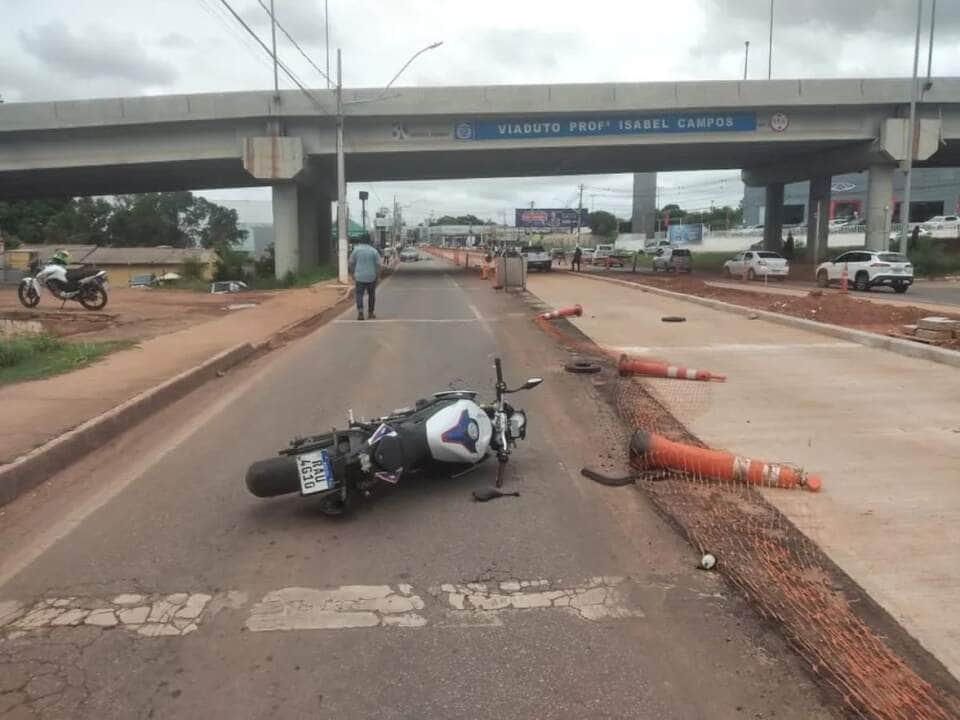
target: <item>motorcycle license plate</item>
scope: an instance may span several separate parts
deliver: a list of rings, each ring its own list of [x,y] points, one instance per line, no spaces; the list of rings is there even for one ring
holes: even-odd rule
[[[334,485],[331,465],[328,454],[325,450],[318,450],[313,452],[296,455],[301,489],[301,495],[305,496],[332,489]]]

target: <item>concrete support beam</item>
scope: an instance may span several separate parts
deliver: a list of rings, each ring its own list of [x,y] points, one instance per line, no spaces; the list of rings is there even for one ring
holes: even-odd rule
[[[769,183],[766,188],[766,195],[764,225],[764,249],[778,251],[782,250],[782,233],[784,202],[784,183]]]
[[[633,197],[631,227],[631,233],[643,233],[648,238],[652,238],[655,230],[656,218],[656,191],[657,173],[634,173],[633,178]]]
[[[893,208],[893,183],[895,166],[887,164],[876,164],[870,166],[868,176],[868,188],[866,214],[866,248],[874,250],[883,250],[889,248],[889,221]]]
[[[315,185],[290,182],[273,185],[273,211],[275,238],[276,278],[281,278],[291,272],[296,273],[309,269],[329,260],[331,255],[330,232],[331,213],[330,198],[320,193]]]
[[[807,237],[806,256],[808,261],[815,264],[820,262],[827,257],[828,247],[829,216],[831,196],[831,183],[832,179],[830,175],[821,175],[810,179],[807,209]]]

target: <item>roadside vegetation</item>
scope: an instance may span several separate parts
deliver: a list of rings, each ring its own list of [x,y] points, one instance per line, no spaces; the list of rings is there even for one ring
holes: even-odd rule
[[[112,352],[130,347],[134,342],[127,340],[72,343],[48,334],[0,338],[0,385],[39,379],[71,371],[88,365]]]

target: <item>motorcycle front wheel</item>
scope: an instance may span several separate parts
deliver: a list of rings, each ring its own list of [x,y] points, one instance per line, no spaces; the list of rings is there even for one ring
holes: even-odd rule
[[[24,284],[20,284],[18,288],[18,298],[20,302],[24,307],[31,308],[35,307],[39,302],[40,298],[39,293],[31,286]]]
[[[78,296],[78,300],[84,308],[91,310],[100,310],[107,304],[108,298],[106,291],[101,286],[97,285],[84,291]]]

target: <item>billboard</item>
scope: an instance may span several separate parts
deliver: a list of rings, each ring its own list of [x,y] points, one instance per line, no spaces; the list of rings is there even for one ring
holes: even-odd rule
[[[525,228],[541,228],[545,229],[560,228],[576,228],[578,211],[574,209],[545,209],[517,208],[515,212],[515,226]],[[588,210],[582,209],[580,217],[580,225],[585,227],[589,225]]]
[[[669,225],[667,237],[671,244],[682,245],[698,245],[702,243],[704,226],[701,224],[689,224],[691,225],[677,224],[679,225]]]

